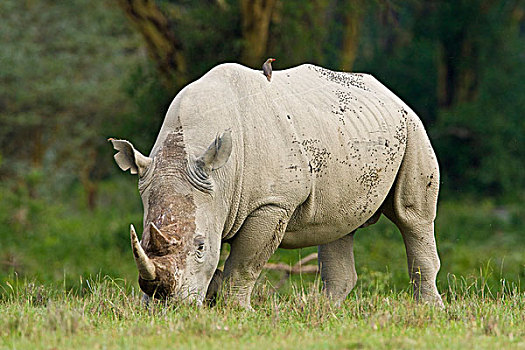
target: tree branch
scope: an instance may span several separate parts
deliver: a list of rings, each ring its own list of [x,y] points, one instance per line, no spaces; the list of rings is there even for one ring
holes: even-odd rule
[[[287,274],[312,273],[318,273],[318,265],[311,265],[303,266],[313,260],[317,260],[317,253],[312,253],[298,262],[292,266],[282,263],[266,263],[264,267],[265,269],[277,271],[283,271]]]
[[[164,84],[171,90],[186,83],[186,66],[185,59],[183,55],[183,45],[177,37],[172,29],[172,25],[166,16],[162,13],[153,0],[117,0],[118,4],[124,11],[127,17],[141,34],[145,41],[147,46],[148,52],[156,63],[158,69],[161,73]]]
[[[243,63],[254,66],[263,64],[269,34],[269,27],[271,16],[276,4],[276,0],[240,0],[242,20],[242,33],[244,45],[242,56]]]
[[[360,28],[364,13],[363,9],[364,3],[360,0],[348,0],[344,2],[344,30],[343,34],[341,56],[340,69],[344,71],[351,71],[357,54],[359,40]]]

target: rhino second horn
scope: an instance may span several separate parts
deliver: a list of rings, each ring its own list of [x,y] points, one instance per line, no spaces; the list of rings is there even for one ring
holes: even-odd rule
[[[162,243],[165,244],[169,242],[169,240],[156,226],[152,221],[150,224],[150,239],[152,239],[156,241],[161,241],[158,243]]]
[[[153,263],[148,257],[139,242],[133,225],[131,225],[130,230],[131,244],[136,264],[139,271],[139,275],[142,279],[147,280],[152,280],[156,279],[155,266]]]

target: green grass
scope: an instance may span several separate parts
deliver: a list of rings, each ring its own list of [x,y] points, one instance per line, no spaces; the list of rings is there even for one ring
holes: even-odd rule
[[[109,348],[182,348],[217,349],[239,348],[254,349],[327,349],[358,348],[372,349],[387,348],[462,349],[466,348],[493,349],[525,348],[525,295],[512,286],[501,287],[496,293],[488,294],[481,287],[473,288],[459,280],[446,293],[445,310],[415,303],[406,291],[386,293],[359,285],[340,308],[334,307],[319,293],[316,285],[298,286],[288,294],[274,293],[268,283],[259,283],[253,297],[254,312],[225,307],[220,304],[213,308],[157,302],[142,306],[136,289],[132,286],[106,277],[95,281],[83,280],[82,286],[72,291],[56,288],[48,288],[25,282],[1,284],[4,291],[0,300],[0,347],[16,349],[82,348],[86,349]]]
[[[135,181],[117,181],[100,184],[99,206],[93,211],[87,210],[82,191],[75,187],[67,194],[53,200],[45,196],[33,198],[22,190],[16,192],[0,188],[0,226],[5,229],[0,231],[0,280],[11,278],[14,272],[21,277],[34,278],[42,283],[65,283],[68,287],[76,284],[80,276],[93,276],[100,273],[111,276],[131,279],[136,273],[133,260],[130,261],[129,224],[133,223],[140,227],[142,218],[141,205]]]

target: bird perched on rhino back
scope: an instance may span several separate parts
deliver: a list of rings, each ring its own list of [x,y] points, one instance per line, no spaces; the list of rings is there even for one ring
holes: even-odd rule
[[[271,63],[277,59],[272,58],[268,58],[265,62],[262,67],[263,69],[263,73],[266,77],[269,82],[271,81],[272,75],[272,68]]]

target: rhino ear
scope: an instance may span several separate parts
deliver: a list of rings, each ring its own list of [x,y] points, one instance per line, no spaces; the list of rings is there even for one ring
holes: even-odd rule
[[[232,144],[231,129],[227,129],[221,136],[217,136],[207,149],[196,161],[196,165],[207,174],[214,170],[218,169],[225,165],[230,156],[232,149]]]
[[[139,174],[141,177],[147,170],[153,159],[143,155],[138,151],[134,147],[129,141],[125,140],[119,140],[111,138],[107,140],[112,143],[114,149],[118,151],[114,156],[115,161],[121,169],[121,170],[126,171],[130,169],[131,174]]]

